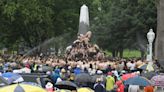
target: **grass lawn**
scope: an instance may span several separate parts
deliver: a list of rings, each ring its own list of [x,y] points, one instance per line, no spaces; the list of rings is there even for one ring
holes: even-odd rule
[[[125,51],[124,49],[123,56],[123,57],[128,58],[137,57],[141,57],[141,55],[140,51],[136,50],[130,50],[126,49]],[[108,51],[105,51],[105,52],[108,56],[112,56],[112,53]]]
[[[136,50],[124,50],[123,55],[123,57],[129,58],[134,57],[141,57],[141,55],[140,51]]]

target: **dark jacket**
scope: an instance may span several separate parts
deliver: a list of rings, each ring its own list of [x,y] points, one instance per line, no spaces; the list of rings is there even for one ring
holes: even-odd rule
[[[106,92],[104,84],[100,83],[96,83],[94,86],[94,91],[97,92]]]

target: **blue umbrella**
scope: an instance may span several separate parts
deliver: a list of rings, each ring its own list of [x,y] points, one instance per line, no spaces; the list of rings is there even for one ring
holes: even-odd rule
[[[139,68],[139,69],[146,70],[147,66],[147,64],[144,65]]]
[[[7,80],[10,84],[13,83],[20,82],[24,81],[21,75],[9,72],[5,73],[3,73],[2,76],[3,78],[7,79]]]
[[[128,80],[124,81],[124,84],[127,85],[133,85],[146,86],[151,85],[151,82],[147,79],[143,77],[139,76],[134,76],[136,77],[129,78]]]

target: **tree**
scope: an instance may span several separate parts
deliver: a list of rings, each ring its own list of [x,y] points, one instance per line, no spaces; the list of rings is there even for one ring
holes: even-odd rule
[[[0,0],[0,33],[1,31],[0,38],[1,46],[13,49],[20,47],[17,45],[23,42],[26,47],[33,48],[54,37],[57,40],[57,38],[63,38],[55,43],[59,45],[56,49],[60,47],[65,48],[63,47],[71,43],[71,41],[76,38],[78,30],[79,20],[79,14],[80,8],[84,3],[89,7],[91,30],[93,33],[93,42],[98,44],[102,48],[109,51],[113,52],[113,56],[122,56],[123,50],[126,49],[141,49],[142,51],[146,51],[141,47],[145,47],[147,41],[142,41],[144,40],[147,32],[150,27],[156,28],[156,8],[154,0],[95,0],[68,0],[70,1],[64,0],[28,0],[24,1],[20,0]]]
[[[144,48],[144,50],[142,47],[144,44],[144,47],[146,47],[146,45],[145,41],[141,41],[147,38],[144,38],[149,28],[151,27],[155,28],[156,26],[156,9],[154,0],[137,0],[133,1],[129,0],[102,0],[100,5],[101,9],[102,10],[98,12],[101,13],[98,15],[94,21],[93,29],[95,34],[97,35],[94,37],[98,39],[96,40],[100,46],[112,52],[113,54],[113,56],[118,56],[118,52],[119,54],[119,56],[122,57],[123,50],[126,49],[143,49],[143,51],[147,50]],[[139,46],[143,43],[144,43],[142,46]],[[102,44],[102,40],[104,41]],[[139,41],[137,40],[140,39]]]
[[[20,0],[1,0],[0,3],[0,21],[0,30],[1,34],[2,32],[0,39],[1,41],[4,45],[4,47],[11,48],[16,44],[20,44],[22,42],[28,47],[33,48],[54,37],[62,36],[64,34],[70,34],[65,38],[72,37],[69,39],[65,39],[66,43],[73,39],[77,33],[79,16],[79,10],[80,6],[84,3],[90,4],[91,2],[92,1],[84,0],[73,0],[69,1],[61,0],[28,0],[24,1]]]

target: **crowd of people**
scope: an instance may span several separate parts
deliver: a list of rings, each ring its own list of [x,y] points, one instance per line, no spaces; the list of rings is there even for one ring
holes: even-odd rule
[[[146,70],[140,69],[140,65],[141,66],[148,63],[147,61],[143,61],[139,59],[134,58],[132,59],[124,59],[114,58],[112,59],[106,58],[104,54],[97,45],[93,45],[89,43],[92,33],[90,31],[83,35],[79,35],[77,40],[73,42],[73,44],[72,45],[67,47],[66,50],[66,54],[64,58],[59,58],[55,56],[29,56],[13,55],[7,56],[1,55],[0,58],[0,72],[3,73],[7,72],[20,73],[44,73],[49,76],[50,79],[54,86],[57,82],[58,82],[66,80],[69,81],[76,83],[79,87],[88,87],[92,88],[95,92],[142,92],[140,89],[139,85],[124,85],[122,77],[125,74],[131,74],[135,76],[140,75],[143,71],[150,72],[145,69]],[[80,83],[77,77],[79,75],[81,74],[81,77],[83,77],[83,74],[88,74],[91,78],[87,82],[81,81]],[[153,92],[154,88],[151,86],[145,87],[144,92]],[[159,68],[158,64],[153,64],[155,65],[153,69],[150,70],[156,72]],[[145,91],[149,89],[152,91]],[[86,78],[88,77],[84,77],[84,79]]]
[[[1,57],[0,67],[1,73],[5,72],[22,73],[45,73],[50,76],[51,81],[55,86],[55,83],[65,80],[67,80],[75,83],[80,87],[89,87],[95,90],[95,92],[142,92],[140,91],[136,91],[139,90],[139,86],[129,86],[129,89],[130,87],[132,91],[128,91],[123,83],[123,81],[121,81],[121,76],[124,74],[128,73],[132,73],[136,75],[138,75],[143,71],[141,71],[137,68],[142,65],[147,63],[146,61],[142,61],[138,59],[128,59],[130,60],[124,59],[116,59],[108,60],[110,59],[94,60],[89,61],[82,59],[84,60],[79,60],[75,61],[70,59],[59,58],[51,56],[49,57],[34,57],[30,56],[26,57],[20,56],[11,56],[6,59],[4,58],[6,57]],[[76,82],[76,76],[84,73],[89,74],[91,77],[97,75],[99,76],[94,80],[88,81],[88,83],[80,83]],[[44,67],[50,67],[52,68],[48,70],[44,70]],[[157,67],[154,71],[158,69],[158,65]],[[127,91],[123,91],[123,90],[127,90]],[[150,91],[146,91],[144,92],[148,92]],[[135,72],[138,71],[140,72]]]

